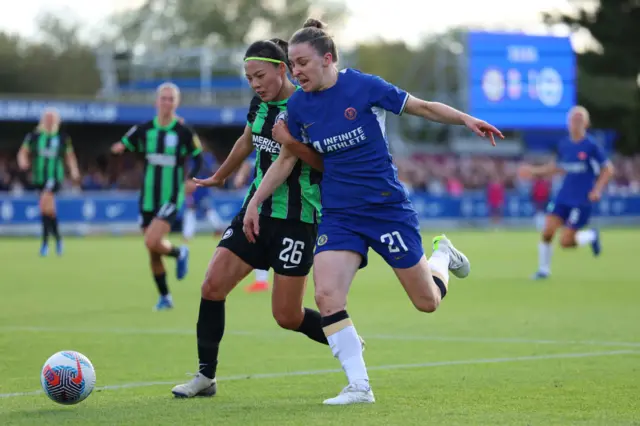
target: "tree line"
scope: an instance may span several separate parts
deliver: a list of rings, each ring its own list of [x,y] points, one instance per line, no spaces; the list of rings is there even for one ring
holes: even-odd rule
[[[208,45],[214,48],[246,45],[259,33],[287,39],[309,15],[320,16],[337,29],[347,16],[346,5],[337,1],[305,0],[146,0],[141,6],[109,17],[104,34],[89,43],[80,37],[82,26],[55,15],[44,15],[39,18],[40,37],[36,40],[28,40],[19,36],[0,32],[0,93],[7,97],[13,94],[65,97],[95,96],[101,86],[95,51],[100,45],[109,45],[125,55],[143,49],[147,52],[161,51],[168,46],[190,47]],[[635,0],[572,0],[575,12],[570,15],[549,12],[540,17],[549,25],[567,25],[574,31],[589,32],[595,43],[588,51],[578,54],[578,102],[590,109],[594,126],[618,130],[621,136],[616,147],[625,152],[637,152],[640,148],[640,108],[638,82],[640,70],[640,4]],[[435,93],[434,78],[430,77],[437,60],[445,57],[445,67],[453,67],[455,52],[450,45],[460,41],[464,33],[463,29],[455,29],[446,34],[426,39],[417,49],[400,42],[371,42],[357,46],[353,56],[354,66],[381,76],[427,96]],[[457,79],[451,78],[438,82],[450,91],[456,91]],[[454,75],[454,71],[444,68],[442,75]]]

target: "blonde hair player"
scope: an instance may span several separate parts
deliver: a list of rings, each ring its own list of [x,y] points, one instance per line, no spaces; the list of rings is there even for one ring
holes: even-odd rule
[[[598,256],[601,252],[600,231],[595,228],[586,228],[592,213],[593,204],[599,201],[606,186],[614,172],[613,166],[602,149],[587,133],[590,123],[589,112],[583,106],[573,106],[567,114],[568,136],[560,141],[556,150],[556,158],[545,165],[539,166],[524,165],[518,170],[522,178],[564,176],[561,186],[553,201],[548,206],[544,227],[539,244],[538,269],[532,278],[536,280],[547,279],[551,275],[552,241],[557,231],[562,228],[560,239],[560,246],[567,249],[585,245],[590,245],[594,255]]]
[[[26,135],[17,157],[19,168],[23,171],[32,170],[32,183],[40,192],[39,206],[42,224],[42,241],[40,249],[40,256],[47,256],[49,248],[49,235],[53,235],[56,241],[56,251],[59,256],[63,254],[63,246],[61,237],[58,227],[58,221],[55,202],[55,195],[62,186],[64,179],[64,163],[66,162],[71,178],[76,184],[80,185],[80,174],[71,139],[68,134],[60,131],[61,120],[58,111],[53,108],[47,108],[42,114],[36,129]]]
[[[202,164],[201,143],[196,133],[184,124],[182,119],[175,114],[180,101],[180,90],[174,83],[164,83],[157,88],[156,105],[157,114],[152,120],[132,127],[111,149],[114,154],[121,154],[126,151],[135,153],[144,160],[144,177],[139,199],[140,211],[140,223],[149,257],[151,270],[159,295],[155,310],[165,310],[173,307],[173,300],[169,291],[163,257],[172,257],[176,259],[176,278],[181,281],[187,275],[189,252],[188,246],[177,247],[166,238],[185,202],[185,188],[191,189],[195,186],[190,180],[199,170]],[[194,161],[193,167],[189,172],[189,176],[185,176],[185,163],[190,156]]]

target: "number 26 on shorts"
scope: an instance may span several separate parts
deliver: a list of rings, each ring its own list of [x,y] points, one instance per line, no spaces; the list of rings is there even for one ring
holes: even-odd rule
[[[380,240],[382,243],[387,244],[390,253],[408,252],[408,249],[402,237],[398,231],[395,231],[381,235]]]

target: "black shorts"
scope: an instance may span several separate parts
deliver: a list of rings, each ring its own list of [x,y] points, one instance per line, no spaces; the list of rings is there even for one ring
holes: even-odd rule
[[[49,192],[54,194],[58,192],[60,188],[60,182],[57,181],[53,179],[49,179],[42,184],[36,185],[36,189],[37,188],[39,192]]]
[[[177,218],[178,209],[174,205],[166,204],[156,210],[152,211],[140,211],[139,221],[141,229],[144,229],[148,227],[152,221],[152,220],[157,218],[166,222],[173,228]]]
[[[230,226],[226,229],[218,246],[229,250],[255,269],[267,270],[272,267],[275,273],[285,276],[307,276],[313,264],[315,242],[317,235],[317,225],[291,220],[276,219],[267,217],[260,217],[260,234],[257,238],[255,243],[250,243],[243,232],[243,224],[244,212],[240,212],[233,220]]]

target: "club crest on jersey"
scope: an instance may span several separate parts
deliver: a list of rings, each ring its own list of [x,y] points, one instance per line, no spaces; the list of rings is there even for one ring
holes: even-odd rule
[[[583,160],[583,161],[587,158],[587,154],[584,152],[579,152],[578,155],[579,160]]]
[[[317,240],[317,246],[322,246],[326,244],[328,240],[328,239],[327,235],[323,234],[324,235],[320,235]]]
[[[178,143],[178,139],[177,135],[172,133],[167,133],[164,139],[166,148],[167,147],[176,147]]]
[[[349,120],[355,120],[355,119],[357,116],[357,112],[355,108],[351,107],[350,107],[346,109],[344,113],[345,117]]]
[[[288,117],[287,111],[282,111],[276,116],[275,121],[275,123],[282,120],[282,121],[286,121]]]
[[[222,237],[222,241],[223,240],[230,238],[233,234],[233,229],[230,228],[226,230]]]

